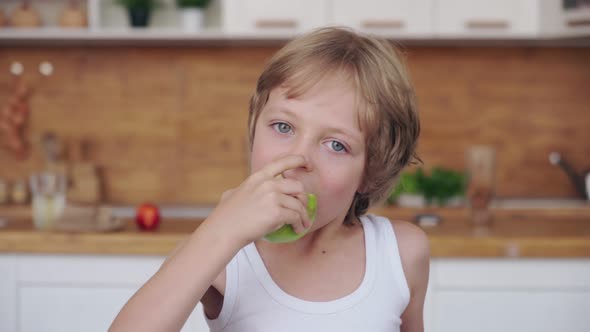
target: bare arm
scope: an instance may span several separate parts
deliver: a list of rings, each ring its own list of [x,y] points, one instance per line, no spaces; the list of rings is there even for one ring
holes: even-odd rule
[[[198,302],[217,276],[241,247],[237,242],[232,243],[229,237],[221,233],[206,220],[175,253],[170,256],[155,275],[130,299],[115,319],[109,331],[179,331]]]
[[[402,316],[401,332],[424,332],[423,311],[429,276],[429,270],[430,252],[427,235],[421,229],[414,225],[406,222],[396,222],[394,225],[398,237],[398,241],[402,263],[410,291],[410,301]]]
[[[291,224],[299,233],[312,223],[308,218],[305,206],[302,201],[305,197],[302,184],[294,180],[274,178],[279,174],[288,169],[299,167],[306,162],[302,156],[287,156],[270,164],[244,181],[239,187],[226,193],[214,211],[189,238],[185,243],[180,245],[151,279],[134,294],[115,319],[109,330],[111,332],[132,331],[157,332],[179,331],[196,305],[228,263],[243,246],[286,224]]]

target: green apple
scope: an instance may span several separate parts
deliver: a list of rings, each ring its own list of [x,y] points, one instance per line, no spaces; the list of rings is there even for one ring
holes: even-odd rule
[[[295,241],[299,239],[305,235],[307,231],[300,233],[299,234],[295,232],[290,224],[284,224],[281,228],[266,235],[264,239],[274,243],[283,243]],[[307,213],[309,217],[312,222],[312,226],[315,220],[317,209],[317,199],[315,194],[308,193],[307,196],[308,200],[307,205]]]

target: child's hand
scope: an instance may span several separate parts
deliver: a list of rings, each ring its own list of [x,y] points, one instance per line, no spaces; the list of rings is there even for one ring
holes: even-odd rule
[[[304,157],[291,155],[278,159],[250,176],[238,187],[224,193],[219,204],[208,218],[212,224],[221,227],[221,231],[243,244],[248,244],[279,228],[285,224],[291,224],[296,233],[300,233],[312,225],[306,212],[307,197],[302,182],[292,179],[285,179],[277,176],[288,170],[303,166],[306,162]]]

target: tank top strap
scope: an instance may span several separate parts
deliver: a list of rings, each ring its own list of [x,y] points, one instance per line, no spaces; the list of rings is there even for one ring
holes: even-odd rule
[[[386,265],[390,266],[395,280],[403,299],[407,305],[410,299],[410,293],[408,284],[405,275],[401,258],[397,237],[392,223],[388,218],[371,214],[368,214],[362,217],[373,225],[376,233],[375,238],[377,239],[376,244],[379,247],[376,249],[385,254],[384,257],[388,262]]]

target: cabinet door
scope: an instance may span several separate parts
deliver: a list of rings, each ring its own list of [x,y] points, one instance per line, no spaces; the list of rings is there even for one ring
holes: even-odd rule
[[[226,0],[223,4],[223,24],[225,28],[229,32],[237,34],[254,34],[258,35],[271,34],[287,35],[297,33],[305,32],[311,29],[324,25],[326,22],[326,4],[325,0],[300,0],[296,1],[288,0]]]
[[[65,332],[72,331],[106,331],[119,311],[134,293],[156,272],[163,261],[164,257],[130,256],[59,255],[24,255],[15,258],[17,281],[11,285],[9,294],[18,294],[17,300],[11,301],[16,307],[13,312],[21,332],[38,331],[50,332],[55,331]],[[200,303],[188,319],[182,332],[204,332],[208,330]],[[5,326],[0,321],[0,327]]]
[[[499,331],[548,332],[562,331],[575,332],[587,332],[590,325],[590,316],[587,311],[590,306],[590,291],[538,291],[498,290],[474,291],[446,290],[437,292],[433,299],[435,306],[432,324],[434,328],[433,332],[495,332]]]
[[[337,25],[341,25],[348,26],[361,31],[390,37],[394,37],[398,36],[415,38],[432,36],[432,4],[434,0],[368,0],[361,2],[353,0],[338,0],[332,2],[330,23]]]
[[[438,36],[450,38],[459,37],[464,38],[468,37],[479,38],[504,38],[535,37],[538,33],[539,8],[536,0],[438,0],[435,12],[435,31]]]
[[[61,286],[28,286],[19,288],[18,320],[21,332],[75,332],[79,331],[92,332],[102,332],[107,331],[110,325],[122,307],[137,289],[126,287],[107,287],[103,285],[67,287]],[[201,304],[195,310],[183,328],[181,332],[202,332],[209,331],[203,316]]]
[[[590,6],[585,1],[567,0],[557,0],[553,1],[540,1],[542,22],[541,28],[543,36],[550,37],[590,36]]]
[[[104,286],[92,287],[66,287],[30,286],[19,288],[19,296],[18,319],[21,332],[34,332],[39,331],[52,332],[73,331],[102,332],[106,331],[121,308],[136,290],[129,288],[109,288]]]
[[[0,331],[16,331],[17,324],[16,315],[17,294],[16,289],[17,282],[16,261],[16,256],[10,255],[0,255]]]
[[[590,306],[590,259],[520,259],[516,260],[498,259],[435,259],[431,265],[430,313],[426,318],[433,332],[502,331],[535,332],[563,331],[574,332],[588,331],[590,320],[588,313]]]

